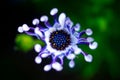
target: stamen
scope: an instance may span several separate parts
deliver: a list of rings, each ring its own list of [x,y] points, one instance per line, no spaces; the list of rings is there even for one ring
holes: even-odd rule
[[[93,42],[95,40],[91,37],[88,37],[87,40],[89,42]]]

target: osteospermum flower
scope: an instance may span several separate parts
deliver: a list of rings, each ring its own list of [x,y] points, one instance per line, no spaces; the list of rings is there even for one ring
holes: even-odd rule
[[[81,31],[79,31],[80,29],[80,24],[75,24],[77,25],[73,26],[73,23],[68,16],[67,18],[65,13],[61,13],[58,18],[57,15],[58,10],[57,8],[53,8],[50,12],[50,15],[53,16],[54,20],[54,24],[52,26],[48,21],[48,17],[46,15],[42,16],[41,16],[40,20],[38,19],[34,19],[32,22],[33,25],[37,27],[30,27],[26,24],[21,25],[23,26],[18,27],[18,32],[22,33],[24,32],[29,35],[35,36],[39,39],[45,42],[45,46],[42,47],[40,44],[35,44],[34,48],[35,50],[38,54],[38,56],[36,56],[35,61],[38,65],[39,64],[42,62],[42,58],[46,58],[50,56],[52,57],[52,61],[46,65],[44,67],[44,71],[48,71],[52,69],[52,68],[56,70],[57,71],[61,71],[63,68],[63,60],[65,57],[70,60],[69,65],[70,68],[73,68],[75,65],[74,58],[75,60],[76,55],[83,54],[85,61],[90,62],[92,62],[92,55],[86,53],[77,46],[78,45],[84,44],[89,46],[90,49],[96,49],[98,44],[96,44],[98,43],[93,41],[95,40],[91,37],[82,37],[83,34],[85,34],[89,36],[93,33],[91,29],[89,28],[85,30]],[[43,22],[45,26],[43,28],[40,24],[40,22]]]

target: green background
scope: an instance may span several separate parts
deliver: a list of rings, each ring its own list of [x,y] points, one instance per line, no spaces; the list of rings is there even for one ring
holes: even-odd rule
[[[5,1],[3,7],[2,5],[3,15],[5,15],[5,21],[4,19],[5,24],[3,28],[5,29],[4,33],[7,35],[2,38],[5,42],[6,43],[5,48],[3,45],[3,50],[5,50],[5,52],[2,57],[2,73],[5,80],[8,78],[10,79],[21,80],[27,79],[34,80],[113,80],[120,79],[119,74],[120,76],[120,57],[119,59],[120,53],[119,49],[120,39],[120,31],[119,33],[120,26],[119,28],[120,22],[120,1],[118,0],[7,0],[9,1]],[[38,40],[34,37],[28,36],[24,34],[19,34],[17,31],[18,26],[20,26],[25,23],[29,25],[30,26],[32,26],[32,20],[35,18],[39,18],[43,15],[48,15],[49,18],[50,16],[50,22],[52,22],[52,19],[50,15],[49,16],[49,11],[54,7],[58,8],[60,14],[61,12],[65,12],[68,17],[70,17],[74,24],[79,23],[81,24],[81,30],[83,30],[87,28],[91,28],[93,30],[93,34],[92,36],[98,43],[98,48],[95,50],[91,50],[86,46],[78,46],[81,48],[86,52],[93,55],[93,61],[94,62],[90,63],[85,62],[82,55],[78,55],[76,59],[75,60],[76,66],[72,69],[71,70],[68,66],[68,61],[66,58],[64,61],[64,67],[63,71],[59,72],[52,70],[49,72],[44,72],[43,69],[44,65],[50,61],[51,60],[47,59],[43,60],[42,64],[38,65],[34,62],[34,58],[38,54],[34,52],[33,45],[36,43],[40,43],[43,47],[44,45],[42,42]]]

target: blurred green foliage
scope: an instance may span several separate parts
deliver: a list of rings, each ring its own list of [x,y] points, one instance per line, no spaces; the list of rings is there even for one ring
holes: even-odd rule
[[[35,43],[36,44],[37,43],[42,45],[42,46],[46,45],[40,40],[34,39],[33,37],[25,34],[21,34],[17,35],[17,36],[15,40],[17,50],[18,49],[26,53],[31,50],[33,49]]]
[[[18,34],[15,41],[18,48],[19,49],[25,52],[26,52],[33,48],[34,42],[33,38],[27,35],[23,34],[19,35]]]
[[[81,1],[83,0],[69,1],[68,0],[64,1],[47,0],[31,0],[31,3],[34,4],[35,9],[36,7],[36,12],[41,13],[41,11],[48,13],[51,8],[56,7],[59,9],[59,13],[60,12],[64,11],[71,19],[74,23],[74,24],[78,22],[81,24],[81,29],[85,29],[89,27],[92,28],[94,33],[93,36],[98,43],[99,45],[97,49],[95,50],[89,50],[87,47],[81,46],[84,51],[89,53],[92,54],[94,59],[92,63],[86,63],[84,60],[82,55],[77,56],[76,61],[76,66],[73,72],[75,71],[79,75],[77,76],[82,75],[83,79],[91,79],[95,77],[96,75],[100,77],[100,73],[101,74],[105,75],[108,71],[110,78],[114,78],[119,77],[120,72],[119,71],[120,64],[119,63],[120,60],[118,56],[120,55],[119,53],[119,49],[117,52],[116,49],[114,46],[118,47],[113,42],[116,41],[116,44],[118,40],[120,40],[117,35],[119,35],[119,30],[118,26],[117,26],[119,19],[116,14],[115,10],[113,9],[115,4],[116,0],[87,0]],[[17,47],[18,47],[23,51],[28,51],[33,48],[33,45],[38,42],[39,43],[43,46],[44,46],[44,43],[39,40],[37,40],[37,41],[29,36],[19,34],[21,35],[17,35],[16,40]],[[66,73],[68,69],[67,60],[64,61],[66,61],[65,65]],[[111,40],[115,39],[114,41],[113,41]],[[117,30],[116,28],[114,27],[118,28]],[[114,35],[115,33],[116,35]],[[111,43],[112,41],[113,43]]]

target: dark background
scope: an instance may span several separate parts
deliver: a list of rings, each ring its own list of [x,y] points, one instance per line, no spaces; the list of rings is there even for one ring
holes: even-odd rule
[[[120,1],[118,0],[64,0],[66,1],[58,0],[6,0],[5,2],[1,1],[1,24],[0,29],[1,35],[0,33],[1,39],[1,49],[0,47],[1,53],[1,68],[0,72],[1,72],[0,76],[1,80],[15,80],[25,80],[23,79],[30,80],[116,80],[120,79],[120,69],[119,71],[120,65],[120,52],[119,48],[120,40],[120,26],[119,28],[120,22]],[[63,71],[59,72],[52,70],[49,72],[44,72],[43,69],[44,65],[50,60],[43,60],[43,64],[37,65],[34,61],[34,59],[37,54],[34,52],[33,47],[33,43],[40,42],[34,38],[31,37],[26,35],[20,34],[17,31],[18,26],[20,26],[25,23],[29,24],[27,25],[32,25],[31,21],[35,18],[41,18],[39,17],[45,14],[49,16],[49,11],[55,7],[59,9],[59,13],[61,12],[65,12],[71,19],[74,23],[74,24],[79,23],[81,24],[81,29],[85,29],[89,27],[94,31],[93,37],[95,38],[95,41],[97,41],[99,45],[97,49],[95,50],[91,50],[87,47],[85,46],[81,46],[82,49],[88,53],[92,54],[94,58],[93,62],[89,63],[85,62],[82,55],[78,56],[78,58],[74,61],[76,61],[76,65],[74,69],[70,69],[67,64],[69,63],[66,59]]]

